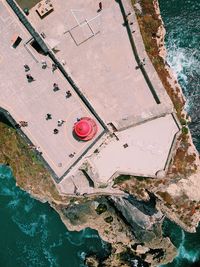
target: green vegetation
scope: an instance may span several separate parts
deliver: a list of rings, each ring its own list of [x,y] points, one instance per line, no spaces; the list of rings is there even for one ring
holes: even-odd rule
[[[55,200],[62,200],[62,199],[57,190],[52,178],[50,177],[49,173],[45,168],[42,163],[39,159],[35,151],[31,150],[26,142],[21,136],[17,134],[16,130],[10,127],[5,124],[0,122],[0,163],[9,165],[12,169],[18,185],[22,188],[27,191],[31,191],[35,195],[43,197],[50,197]]]
[[[117,177],[114,179],[114,185],[123,183],[123,182],[128,180],[132,178],[131,177],[130,175],[121,175]]]
[[[99,215],[107,211],[107,206],[104,204],[100,203],[96,209],[97,214]]]
[[[184,118],[180,118],[180,121],[181,125],[185,126],[186,124],[187,126],[187,122]]]
[[[161,196],[161,197],[166,203],[167,204],[172,205],[174,202],[173,198],[171,197],[169,193],[165,192],[158,191],[157,194],[157,195]]]
[[[35,5],[41,1],[42,0],[28,0],[30,1],[24,0],[16,0],[17,4],[23,9],[27,8],[30,9],[35,6]]]
[[[110,223],[113,221],[113,217],[111,216],[107,216],[109,217],[104,218],[105,222]]]
[[[162,82],[162,83],[171,99],[176,110],[179,119],[182,126],[182,133],[179,139],[180,143],[180,150],[178,150],[175,156],[169,169],[168,173],[175,175],[180,174],[188,175],[196,171],[197,167],[195,164],[195,156],[191,157],[188,153],[189,141],[187,124],[187,120],[184,119],[184,109],[185,101],[183,97],[180,93],[180,89],[171,85],[169,81],[169,73],[165,63],[163,59],[159,54],[161,49],[163,45],[162,38],[158,33],[159,27],[162,26],[162,22],[159,17],[159,14],[156,14],[153,0],[143,0],[139,2],[142,8],[142,12],[137,15],[138,21],[146,50],[150,59],[154,66]],[[160,43],[158,46],[158,39]],[[132,1],[133,4],[136,1]]]
[[[189,131],[187,127],[183,126],[185,127],[182,127],[182,134],[187,135]]]
[[[105,183],[103,183],[99,185],[98,188],[104,189],[105,187],[106,189],[108,185]]]
[[[179,119],[181,118],[181,114],[185,103],[184,98],[180,97],[179,90],[178,91],[173,89],[168,80],[169,76],[169,74],[166,68],[165,67],[165,63],[163,59],[159,54],[160,48],[157,43],[157,38],[158,38],[162,37],[158,35],[158,30],[159,28],[162,24],[162,22],[157,14],[156,14],[153,2],[153,0],[144,0],[139,2],[142,8],[142,14],[138,14],[138,20],[145,47],[148,54],[157,71],[160,78],[176,109]]]

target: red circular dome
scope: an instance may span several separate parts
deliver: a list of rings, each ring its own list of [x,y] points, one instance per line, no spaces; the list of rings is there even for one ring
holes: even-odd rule
[[[77,136],[81,137],[85,137],[87,136],[91,133],[92,129],[92,125],[89,123],[91,122],[83,119],[82,119],[76,123],[74,127],[74,130]]]
[[[78,138],[79,139],[83,141],[87,141],[92,139],[96,134],[98,129],[97,130],[97,125],[95,121],[92,119],[88,117],[84,117],[79,120],[79,121],[74,124],[73,130],[75,134]]]

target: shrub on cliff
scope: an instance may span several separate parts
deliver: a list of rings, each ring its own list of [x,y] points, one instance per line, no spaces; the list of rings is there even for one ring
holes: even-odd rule
[[[107,212],[107,206],[104,204],[100,203],[96,209],[97,214],[99,215],[105,212],[106,210]]]
[[[182,133],[185,135],[189,134],[188,133],[188,128],[184,126],[182,128]]]

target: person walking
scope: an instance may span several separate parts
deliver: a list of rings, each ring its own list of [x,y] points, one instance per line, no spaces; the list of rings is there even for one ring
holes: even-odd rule
[[[70,90],[66,91],[66,98],[72,97],[70,96],[72,95],[70,91],[68,91]]]
[[[46,61],[42,61],[41,63],[42,65],[42,69],[46,69],[47,68],[47,64]]]
[[[46,115],[46,120],[52,119],[52,115],[48,113]]]
[[[27,127],[28,126],[28,122],[24,121],[19,121],[20,126],[23,127]]]
[[[25,73],[26,71],[27,73],[30,69],[30,67],[26,64],[24,64]]]
[[[54,83],[53,86],[53,91],[55,92],[59,90],[58,84],[56,83]]]
[[[59,127],[62,126],[65,121],[60,119],[59,119],[57,123],[57,124]]]
[[[34,78],[29,74],[27,74],[26,77],[28,81],[29,82],[35,81],[34,80]]]
[[[98,9],[99,12],[102,11],[102,2],[99,2],[99,11]]]
[[[55,128],[53,131],[54,134],[58,134],[59,130]]]
[[[52,73],[55,73],[53,72],[57,69],[57,65],[54,63],[52,63]]]

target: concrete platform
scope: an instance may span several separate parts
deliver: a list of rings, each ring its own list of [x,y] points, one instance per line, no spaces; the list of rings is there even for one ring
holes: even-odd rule
[[[67,195],[82,194],[122,194],[111,187],[113,178],[120,174],[127,174],[148,177],[155,177],[159,171],[165,171],[171,155],[176,136],[180,129],[179,125],[172,115],[173,105],[161,83],[151,63],[147,57],[145,68],[151,80],[159,101],[156,100],[141,68],[137,68],[137,64],[127,32],[119,5],[116,1],[108,0],[102,1],[103,8],[102,12],[97,12],[99,0],[82,0],[75,2],[71,0],[52,0],[54,11],[41,20],[33,7],[28,18],[35,28],[43,37],[45,42],[63,66],[82,92],[84,96],[80,98],[58,69],[53,73],[51,59],[38,52],[30,45],[31,37],[6,4],[0,0],[0,25],[1,35],[3,39],[0,57],[2,70],[0,106],[9,111],[17,122],[23,120],[28,122],[28,127],[22,128],[23,131],[40,152],[47,163],[55,174],[60,192]],[[98,132],[93,140],[85,143],[77,141],[72,134],[73,125],[76,120],[87,115],[94,119],[98,126]],[[27,82],[23,64],[29,64],[31,75],[36,79],[31,83]],[[22,41],[15,50],[11,46],[11,39],[17,35],[21,37]],[[137,27],[135,37],[137,46],[143,44]],[[103,120],[110,130],[106,134],[99,121]],[[53,91],[53,83],[57,83],[60,89],[57,93]],[[69,89],[73,96],[66,100],[65,93]],[[61,127],[56,126],[59,119],[66,121]],[[52,114],[52,120],[45,120],[46,113]],[[42,70],[42,61],[47,62],[47,68]],[[91,106],[82,101],[84,97],[89,101]],[[60,131],[57,135],[53,134],[55,127]],[[141,48],[141,55],[145,56],[145,50]],[[74,157],[68,157],[73,152]]]
[[[66,62],[65,67],[100,116],[107,124],[112,123],[119,130],[152,118],[158,117],[161,115],[172,112],[172,104],[164,88],[160,88],[160,82],[153,67],[146,70],[154,81],[156,92],[161,103],[157,104],[147,83],[140,69],[137,69],[137,63],[135,59],[124,22],[119,5],[116,1],[110,0],[102,0],[103,8],[102,12],[97,12],[99,0],[80,0],[75,2],[72,0],[67,1],[61,0],[52,1],[55,10],[45,18],[41,20],[33,8],[30,14],[29,19],[40,33],[45,33],[45,37],[44,41],[48,44],[50,48],[54,48],[56,57]]]
[[[165,172],[166,163],[170,153],[170,149],[173,142],[174,137],[179,130],[176,123],[171,114],[165,116],[128,129],[124,131],[116,132],[117,141],[115,138],[108,138],[106,144],[99,147],[97,153],[93,153],[87,160],[86,165],[88,174],[93,173],[94,180],[98,183],[106,183],[113,178],[123,174],[147,177],[156,177],[156,174],[160,171]]]
[[[1,67],[1,73],[0,86],[1,90],[0,101],[0,106],[9,112],[16,122],[23,121],[28,121],[28,127],[21,128],[26,135],[42,154],[43,157],[59,179],[89,147],[95,142],[95,138],[87,143],[78,141],[73,137],[72,132],[74,122],[79,118],[86,116],[93,118],[96,122],[98,126],[98,130],[96,138],[103,132],[103,129],[96,119],[77,95],[64,77],[58,69],[53,73],[52,70],[52,62],[48,57],[38,53],[29,45],[24,46],[31,37],[12,13],[9,8],[0,1],[0,17],[1,41],[0,61]],[[11,40],[17,33],[22,39],[21,43],[14,50]],[[29,73],[34,77],[35,81],[28,83],[26,77],[27,73]],[[60,89],[57,93],[53,91],[53,83],[57,83]],[[65,94],[67,90],[71,90],[72,96],[66,100]],[[60,127],[57,126],[57,122],[60,118],[66,122]],[[30,68],[30,72],[25,72],[23,65],[28,64]],[[47,69],[42,69],[42,61],[46,61],[47,65]],[[52,120],[45,119],[47,113],[52,114]],[[52,132],[56,127],[60,132],[56,135]],[[69,157],[70,153],[75,153],[73,158]]]

